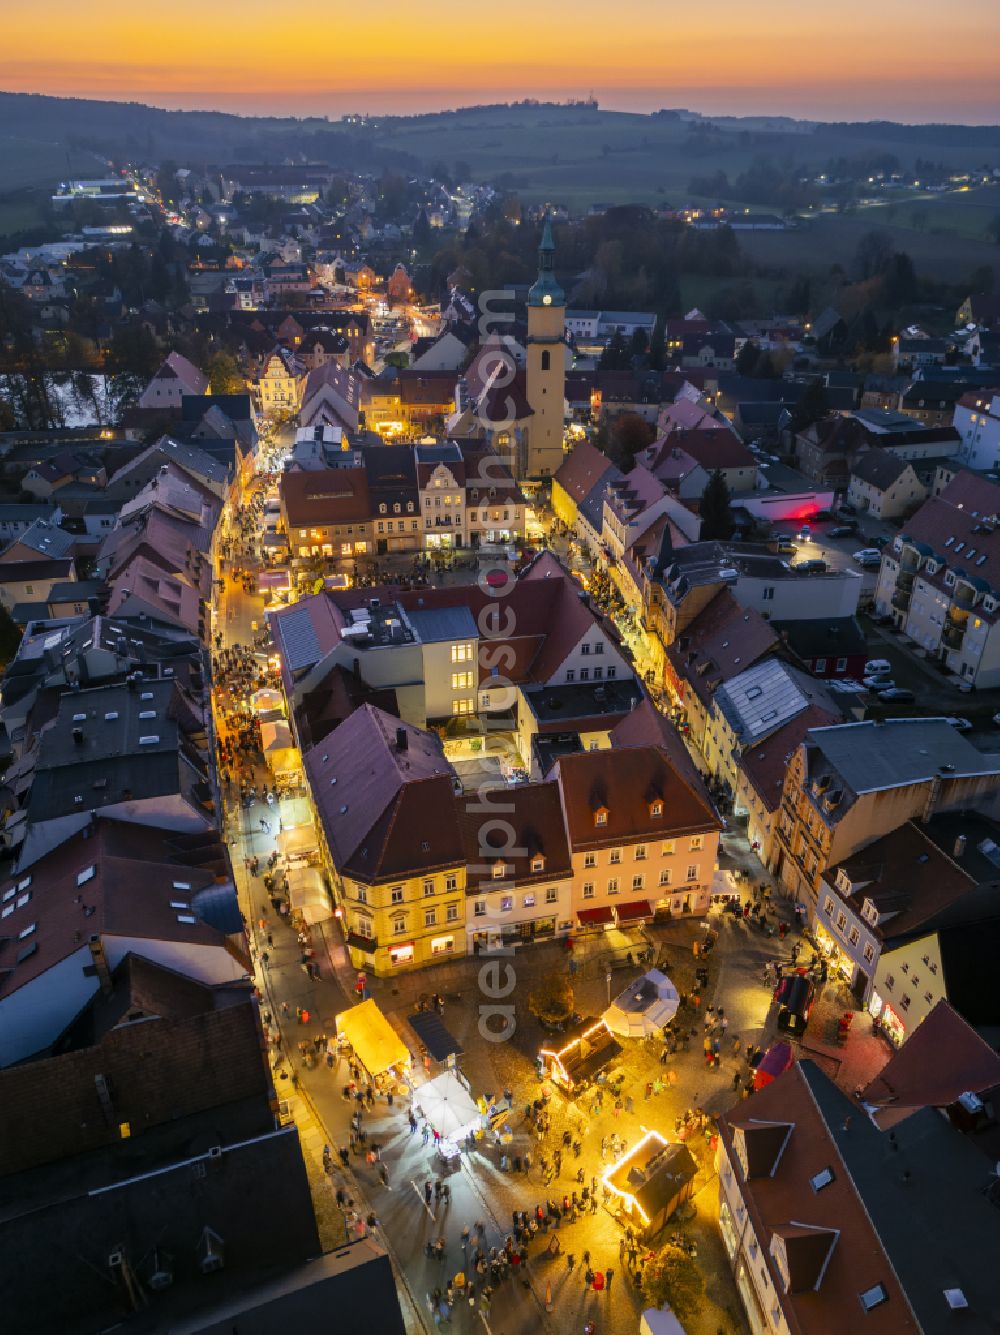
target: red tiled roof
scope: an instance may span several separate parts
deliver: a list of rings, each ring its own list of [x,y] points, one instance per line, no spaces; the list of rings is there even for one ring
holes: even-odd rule
[[[582,502],[598,483],[613,467],[612,461],[587,440],[577,445],[562,463],[555,475],[555,480],[577,505]]]
[[[892,1055],[879,1073],[862,1091],[862,1101],[879,1109],[873,1115],[880,1126],[887,1128],[923,1107],[945,1108],[967,1092],[980,1093],[1000,1087],[1000,1056],[946,1000],[941,1000],[907,1039],[906,1044]]]
[[[463,798],[460,819],[466,861],[470,869],[468,884],[469,893],[487,893],[491,888],[493,864],[502,860],[506,867],[506,877],[520,884],[568,876],[571,872],[571,858],[563,818],[558,784],[552,781],[515,786],[504,793],[502,807],[503,835],[498,828],[497,817],[489,803],[476,796]],[[539,856],[544,859],[543,870],[532,871],[532,860]]]
[[[574,850],[595,848],[643,838],[653,839],[718,830],[721,825],[715,813],[677,773],[660,747],[650,746],[585,752],[561,757],[552,773],[559,782],[571,845]],[[601,808],[606,809],[606,823],[598,826],[594,814]],[[651,815],[653,801],[663,802],[662,815]]]
[[[648,697],[644,698],[610,733],[611,748],[627,748],[656,746],[663,750],[670,764],[707,806],[712,804],[700,772],[673,724],[660,712]]]
[[[292,471],[284,474],[278,486],[289,529],[354,522],[363,523],[371,518],[371,506],[366,468],[354,468]],[[291,542],[295,546],[295,535],[291,534]]]
[[[773,628],[756,611],[744,609],[727,589],[722,589],[667,649],[667,655],[678,677],[687,680],[701,700],[707,704],[717,687],[740,673],[777,646],[778,638]]]
[[[735,1158],[734,1142],[767,1133],[772,1126],[783,1147],[773,1172],[763,1166],[739,1185],[748,1207],[749,1224],[762,1245],[758,1263],[767,1270],[795,1335],[843,1335],[863,1328],[884,1333],[915,1329],[908,1304],[849,1172],[844,1169],[838,1146],[804,1076],[799,1062],[747,1101],[738,1103],[720,1119],[719,1130],[726,1151]],[[789,1293],[768,1248],[775,1233],[785,1241],[791,1274],[798,1277],[797,1238],[791,1236],[805,1224],[827,1236],[832,1229],[838,1234],[835,1247],[825,1247],[821,1282],[796,1283]],[[889,1300],[865,1315],[857,1295],[880,1283],[885,1287]],[[810,1180],[826,1166],[833,1170],[830,1182],[817,1192]]]
[[[739,760],[739,765],[769,811],[776,811],[780,805],[785,773],[791,756],[811,728],[834,725],[841,721],[837,716],[816,705],[811,705],[760,743],[745,750]]]
[[[732,431],[703,426],[698,428],[675,430],[663,444],[678,448],[692,457],[710,473],[714,470],[753,467],[756,461],[745,444]]]

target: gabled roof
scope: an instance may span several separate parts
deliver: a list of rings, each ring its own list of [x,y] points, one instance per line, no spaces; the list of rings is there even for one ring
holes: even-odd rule
[[[469,894],[486,893],[493,887],[493,866],[500,861],[506,866],[505,879],[518,885],[568,876],[572,870],[569,845],[564,824],[558,784],[552,781],[514,786],[504,792],[502,805],[504,828],[502,834],[489,801],[479,794],[464,798],[460,805],[460,822],[466,861],[469,868],[467,887]],[[542,859],[542,868],[534,871],[533,860]]]
[[[667,649],[667,655],[677,675],[687,681],[702,701],[708,704],[718,686],[736,676],[777,646],[778,638],[772,627],[757,613],[743,608],[728,589],[721,589]]]
[[[801,743],[810,729],[838,722],[837,717],[818,705],[811,705],[770,735],[745,749],[739,759],[739,766],[762,800],[767,810],[776,812],[780,805],[786,770],[794,752]]]
[[[174,842],[176,837],[152,827],[99,818],[32,864],[29,870],[2,884],[1,896],[15,890],[7,903],[17,906],[24,895],[29,897],[5,922],[6,937],[0,948],[0,999],[5,998],[79,950],[91,935],[176,942],[193,945],[225,947],[225,935],[202,920],[195,901],[198,892],[216,884],[218,874],[216,868],[203,868],[184,856],[183,845]],[[23,939],[38,946],[28,959],[14,963],[23,943],[16,938],[33,921],[36,929]],[[230,883],[229,894],[235,899],[235,891]]]
[[[26,547],[38,553],[41,558],[61,559],[70,555],[77,537],[52,522],[44,519],[36,519],[26,530],[12,540],[4,552],[4,556],[17,547]]]
[[[203,395],[209,387],[209,379],[185,357],[176,351],[171,351],[155,375],[154,380],[168,380],[177,379],[181,381],[185,394]]]
[[[888,450],[873,448],[860,455],[853,464],[851,470],[852,476],[881,492],[885,491],[900,479],[911,466],[909,461]]]
[[[587,440],[576,445],[557,470],[554,481],[579,505],[597,485],[614,467],[610,459]]]
[[[739,742],[750,744],[779,729],[807,707],[808,701],[787,666],[776,658],[766,657],[721,685],[715,696],[716,704],[731,726]]]
[[[365,467],[291,471],[283,474],[279,486],[289,530],[347,523],[365,523],[371,518],[371,502],[368,486],[368,475]],[[292,546],[296,543],[295,534],[291,534]]]
[[[1000,1056],[946,1000],[941,1000],[863,1090],[861,1098],[880,1127],[888,1128],[918,1109],[927,1107],[946,1108],[967,1092],[983,1094],[1000,1086]]]
[[[453,797],[454,773],[437,735],[422,731],[365,703],[304,757],[304,763],[333,858],[339,869],[372,881],[460,862],[463,855]]]
[[[627,748],[655,746],[662,750],[671,766],[706,805],[712,805],[702,776],[675,727],[656,707],[648,696],[644,696],[634,709],[612,729],[609,737],[611,748]]]
[[[721,828],[716,812],[679,776],[660,747],[650,746],[592,751],[564,756],[557,763],[552,773],[559,783],[570,840],[573,850],[601,847],[635,839],[669,839],[681,834],[710,832]],[[602,808],[607,818],[598,825],[596,815]],[[653,807],[662,802],[662,814],[653,815]]]
[[[691,457],[709,473],[713,471],[756,467],[756,460],[747,447],[733,431],[702,427],[693,429],[676,429],[652,445],[649,452],[656,451],[655,462],[647,462],[647,466],[659,474],[659,467],[667,462],[674,450],[679,450]]]

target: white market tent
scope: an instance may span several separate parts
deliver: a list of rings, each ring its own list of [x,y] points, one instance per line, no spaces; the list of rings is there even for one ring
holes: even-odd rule
[[[311,866],[297,866],[289,869],[286,875],[289,889],[289,901],[292,909],[299,913],[307,924],[311,925],[328,920],[333,916],[333,912],[322,875],[318,868]]]
[[[253,706],[258,713],[263,713],[271,711],[281,712],[283,705],[283,700],[281,692],[273,688],[266,687],[256,691],[252,697]]]
[[[482,1117],[474,1100],[454,1071],[446,1070],[432,1080],[420,1086],[415,1093],[414,1100],[422,1111],[430,1126],[446,1138],[452,1138],[471,1126],[478,1128],[482,1123]]]
[[[310,825],[302,825],[280,830],[278,834],[277,841],[280,851],[287,857],[303,857],[315,851],[318,846],[314,827]]]
[[[641,1038],[653,1035],[675,1016],[679,1005],[679,994],[673,982],[658,970],[653,969],[634,982],[615,998],[603,1017],[610,1030],[618,1036]]]

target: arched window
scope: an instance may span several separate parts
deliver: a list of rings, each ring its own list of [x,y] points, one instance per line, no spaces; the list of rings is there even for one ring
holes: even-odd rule
[[[541,371],[548,371],[550,368],[551,353],[547,350],[543,350],[541,356]]]

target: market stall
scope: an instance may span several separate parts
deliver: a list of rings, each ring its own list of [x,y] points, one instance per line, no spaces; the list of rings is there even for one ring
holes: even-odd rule
[[[301,771],[301,758],[293,739],[289,725],[285,719],[274,711],[270,711],[269,716],[262,715],[260,721],[261,748],[266,762],[276,779],[294,779]]]
[[[543,1074],[569,1094],[574,1094],[595,1078],[621,1055],[622,1049],[612,1034],[604,1019],[590,1018],[582,1021],[564,1035],[558,1047],[543,1047],[538,1054],[538,1062]]]
[[[274,713],[282,713],[284,704],[282,692],[274,688],[266,687],[255,692],[252,697],[252,703],[255,710],[259,715]]]
[[[289,869],[286,878],[290,906],[294,913],[298,914],[307,925],[313,925],[330,919],[333,915],[333,911],[321,871],[315,866],[297,866]]]
[[[277,837],[278,850],[289,860],[302,859],[317,851],[318,846],[314,827],[310,825],[300,825],[280,830]]]
[[[651,1237],[658,1233],[679,1206],[690,1198],[698,1166],[685,1144],[668,1141],[656,1131],[649,1131],[603,1174],[602,1181],[614,1197],[621,1222],[630,1225],[640,1236]]]
[[[349,1043],[358,1062],[380,1087],[405,1077],[410,1068],[410,1052],[374,1001],[370,999],[336,1016],[337,1037]]]
[[[679,994],[671,980],[658,970],[652,969],[617,996],[604,1014],[603,1018],[609,1030],[619,1036],[638,1038],[655,1036],[675,1015],[679,1005]]]

